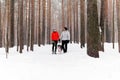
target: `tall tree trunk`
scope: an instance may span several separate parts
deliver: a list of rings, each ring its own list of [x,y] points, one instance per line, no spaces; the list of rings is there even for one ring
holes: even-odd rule
[[[51,28],[51,0],[48,0],[48,23],[47,28],[48,26],[47,31],[48,34],[47,35],[47,40],[48,42],[46,43],[50,44],[50,36],[51,30],[50,32]]]
[[[25,32],[24,31],[25,34],[24,39],[25,37],[24,41],[25,39],[24,43],[25,41],[25,45],[27,45],[27,41],[28,35],[27,37],[28,30],[27,32],[28,26],[28,13],[29,15],[28,11],[29,12],[28,8],[29,8],[28,4],[29,2],[28,1],[30,0],[26,0],[25,3],[25,8],[26,6],[25,11],[26,12],[25,19],[25,24],[26,30],[24,30]]]
[[[114,29],[115,31],[114,22],[115,22],[114,19],[115,21],[114,16],[115,11],[114,13],[115,10],[114,9],[115,4],[115,0],[113,0],[113,30],[112,28],[113,32],[112,30],[112,36],[113,48],[114,49],[115,37],[115,33]]]
[[[76,2],[74,0],[73,5],[73,41],[76,42],[76,32],[75,28],[76,28],[75,20],[76,16],[75,18],[76,14],[76,3],[75,5]]]
[[[81,41],[81,48],[85,47],[85,0],[80,0],[80,8],[81,12],[80,10],[81,17],[80,15],[81,19],[80,22],[81,20],[81,32],[80,30],[81,34],[81,39],[80,37]]]
[[[69,24],[70,12],[70,7],[68,6],[70,6],[69,2],[71,1],[69,0],[67,0],[67,26],[69,29]]]
[[[10,27],[9,29],[10,23],[10,0],[8,0],[5,2],[6,10],[6,19],[5,32],[5,45],[6,55],[6,59],[8,57],[9,49],[9,33]]]
[[[104,2],[104,6],[105,10],[104,8],[105,11],[103,11],[104,13],[104,18],[105,16],[104,23],[104,42],[109,42],[109,34],[110,36],[109,31],[108,26],[109,28],[108,23],[108,0],[105,0]],[[102,8],[101,7],[101,9],[102,9]],[[101,17],[102,17],[102,16],[101,15]]]
[[[20,13],[20,0],[18,0],[18,12],[17,16],[18,14],[17,21],[17,51],[19,51],[19,47],[20,43],[19,39],[20,33],[19,34],[20,30],[19,32],[20,28],[19,30],[20,22],[20,15],[19,17]]]
[[[1,1],[0,3],[0,47],[2,47],[2,31],[1,20]]]
[[[21,0],[20,3],[20,16],[19,14],[20,18],[20,27],[19,25],[20,33],[20,37],[19,35],[20,39],[19,37],[20,41],[19,39],[20,45],[20,53],[22,53],[23,45],[23,0]]]
[[[62,27],[65,27],[65,23],[64,14],[64,0],[62,0]]]
[[[10,14],[11,12],[11,17],[10,20],[11,18],[10,31],[10,43],[11,41],[10,46],[11,47],[15,46],[14,45],[14,0],[10,0],[11,2],[10,12],[11,10]]]
[[[71,0],[69,0],[69,23],[70,35],[70,41],[72,44],[72,5]]]
[[[31,24],[30,26],[31,20],[30,22],[31,16],[30,17],[31,13],[31,4],[30,0],[29,1],[29,9],[28,13],[29,11],[28,16],[28,20],[27,33],[27,51],[29,51],[30,41],[30,28]]]
[[[101,46],[100,44],[100,50],[103,51],[104,51],[104,26],[107,26],[105,24],[105,20],[107,20],[106,15],[105,16],[107,7],[106,4],[107,0],[101,0],[101,11],[100,24],[101,34],[100,39],[101,37],[100,42]]]
[[[34,51],[33,50],[34,40],[34,21],[35,23],[34,19],[35,21],[34,16],[34,0],[31,0],[31,41],[30,50]]]
[[[45,42],[45,31],[46,27],[45,23],[46,19],[46,0],[42,0],[43,13],[42,22],[42,43],[44,46]]]
[[[98,47],[99,41],[99,34],[98,21],[98,17],[97,4],[97,0],[88,0],[88,2],[87,7],[88,5],[87,12],[87,25],[88,23],[87,30],[87,54],[92,57],[98,58],[99,56],[99,51],[98,53],[99,49],[99,45]]]
[[[116,0],[117,10],[117,20],[118,32],[118,45],[119,49],[118,47],[120,53],[120,0]]]
[[[75,7],[76,5],[76,13],[75,20],[76,18],[75,22],[76,26],[75,31],[76,29],[75,33],[76,31],[76,36],[75,34],[76,38],[76,42],[79,43],[79,38],[78,34],[79,36],[78,24],[78,0],[76,0]]]
[[[111,43],[112,41],[112,33],[113,29],[112,31],[113,27],[112,29],[113,25],[113,11],[112,13],[113,9],[113,0],[108,0],[108,26],[106,31],[107,31],[106,35],[107,34],[106,36],[107,42]]]
[[[38,21],[38,46],[40,46],[41,42],[41,0],[39,0],[38,5],[39,9],[38,7],[38,18],[39,16]]]

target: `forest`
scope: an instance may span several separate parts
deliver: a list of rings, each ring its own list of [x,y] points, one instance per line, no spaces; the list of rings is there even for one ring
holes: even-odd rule
[[[0,0],[0,48],[4,47],[7,55],[8,54],[11,47],[17,46],[17,51],[21,54],[23,50],[25,45],[27,46],[27,51],[34,51],[34,45],[38,45],[39,46],[47,44],[51,44],[51,41],[50,36],[53,29],[57,29],[57,30],[60,34],[63,28],[63,27],[67,27],[69,29],[71,38],[69,43],[80,43],[80,48],[84,48],[86,43],[87,49],[87,54],[92,57],[99,58],[99,51],[104,51],[104,44],[105,42],[112,43],[114,49],[114,44],[117,42],[119,46],[119,53],[120,51],[120,0]]]

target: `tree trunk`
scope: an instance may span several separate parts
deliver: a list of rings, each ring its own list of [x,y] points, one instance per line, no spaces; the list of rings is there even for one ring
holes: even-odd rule
[[[30,22],[31,16],[30,17],[31,13],[31,5],[30,4],[31,4],[30,0],[29,1],[29,10],[28,13],[29,11],[28,16],[28,20],[27,33],[27,51],[29,51],[30,41],[30,27],[31,25],[30,24],[31,20]]]
[[[70,41],[72,44],[72,5],[71,0],[69,0],[69,23],[70,35]]]
[[[69,22],[70,18],[69,20],[70,16],[70,6],[69,8],[70,5],[69,3],[70,1],[71,0],[67,0],[67,25],[68,29],[70,25]]]
[[[104,11],[105,9],[104,13],[105,17],[104,22],[105,23],[104,26],[104,40],[105,42],[109,42],[110,38],[109,40],[110,37],[108,36],[110,36],[108,26],[109,28],[108,23],[108,0],[103,1],[106,3],[104,5],[105,7]]]
[[[46,19],[46,0],[42,0],[43,13],[42,22],[42,43],[44,46],[45,42],[45,31],[46,27],[45,23]]]
[[[64,14],[64,0],[62,0],[62,27],[65,27],[65,23]]]
[[[27,32],[28,26],[28,13],[29,15],[28,11],[29,12],[28,8],[29,8],[28,4],[29,2],[28,1],[30,0],[26,0],[25,3],[25,13],[26,11],[25,15],[26,13],[25,18],[25,26],[26,30],[24,30],[25,35],[24,38],[25,38],[24,41],[25,39],[24,44],[27,45],[27,41],[28,35],[27,37],[28,30]]]
[[[115,44],[114,46],[115,40],[115,29],[114,24],[115,20],[114,22],[115,18],[114,20],[114,12],[115,14],[114,10],[115,12],[114,8],[115,4],[114,5],[115,1],[116,0],[113,0],[113,30],[112,28],[113,32],[112,30],[112,36],[113,48],[114,50]]]
[[[50,44],[50,36],[51,30],[50,32],[51,28],[51,0],[48,0],[48,23],[47,28],[48,26],[47,31],[48,34],[47,35],[47,43]]]
[[[20,27],[19,25],[20,33],[20,37],[19,35],[20,39],[19,37],[20,41],[19,39],[20,45],[20,53],[22,53],[23,45],[23,0],[21,0],[20,3],[20,16],[19,14],[20,18]]]
[[[1,20],[1,1],[0,3],[0,47],[2,47],[2,31]]]
[[[30,50],[34,51],[33,50],[34,40],[34,21],[35,23],[34,18],[34,0],[31,0],[31,41]]]
[[[116,0],[117,10],[117,20],[118,32],[118,45],[119,49],[118,47],[120,53],[120,0]]]
[[[38,21],[38,46],[40,46],[41,42],[41,14],[40,16],[41,12],[41,0],[39,0],[38,5],[39,9],[38,7],[38,18],[39,16]]]
[[[73,40],[75,44],[76,40],[76,29],[75,31],[76,26],[75,22],[76,10],[76,5],[74,0],[73,5]]]
[[[81,48],[85,47],[85,0],[80,0],[80,8],[81,12],[80,10],[81,14],[80,12],[81,16],[80,15],[81,19],[80,22],[81,20],[81,32],[80,30],[81,34],[81,39],[80,37],[81,41]]]
[[[75,31],[76,29],[75,33],[76,31],[76,36],[75,34],[76,38],[76,43],[79,43],[79,38],[78,34],[79,36],[78,24],[78,0],[76,0],[75,7],[76,5],[76,11],[75,22],[76,26]]]
[[[104,29],[105,23],[104,25],[105,21],[106,20],[107,20],[105,13],[106,15],[106,8],[107,10],[106,6],[107,8],[106,4],[107,0],[101,0],[101,13],[100,22],[100,26],[99,26],[101,30],[100,41],[100,50],[103,51],[104,51]]]
[[[10,43],[11,41],[10,46],[11,47],[15,46],[14,45],[14,0],[11,0],[11,5],[10,9],[11,13],[10,11],[11,15],[11,19],[10,17],[11,20],[10,29]]]
[[[98,17],[97,4],[97,0],[88,0],[88,2],[87,7],[88,5],[87,12],[87,25],[88,23],[87,30],[87,54],[92,57],[98,58],[99,56],[99,51],[98,53],[99,49],[99,45],[98,47],[99,41],[99,34],[98,21]]]
[[[20,28],[19,30],[20,20],[20,15],[19,17],[20,13],[20,0],[18,0],[18,12],[17,16],[18,14],[17,21],[17,51],[19,51],[19,47],[20,43],[19,39],[20,33],[19,35],[20,30],[19,32]]]
[[[5,45],[6,55],[6,59],[8,57],[9,49],[9,33],[10,27],[9,29],[10,23],[10,0],[8,0],[5,2],[6,10],[6,23],[4,24],[6,24],[4,28],[5,28]]]

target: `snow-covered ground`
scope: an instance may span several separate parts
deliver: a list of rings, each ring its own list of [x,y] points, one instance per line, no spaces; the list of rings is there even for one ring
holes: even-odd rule
[[[51,54],[51,45],[41,46],[42,47],[35,46],[34,51],[35,52],[27,52],[26,49],[24,49],[23,54],[18,54],[20,53],[16,52],[16,47],[10,49],[10,52],[8,56],[8,59],[6,59],[5,52],[4,48],[1,48],[0,51],[0,80],[120,80],[120,54],[118,51],[118,47],[116,43],[115,49],[112,49],[112,44],[105,43],[105,52],[100,52],[100,58],[93,58],[88,56],[86,52],[86,48],[81,49],[79,44],[69,44],[68,53],[64,54],[62,53],[61,55],[60,53],[56,55]]]

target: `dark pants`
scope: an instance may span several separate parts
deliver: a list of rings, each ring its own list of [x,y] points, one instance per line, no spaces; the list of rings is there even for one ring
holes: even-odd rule
[[[67,44],[70,42],[67,40],[62,40],[62,49],[65,54],[67,51]]]
[[[52,52],[55,52],[56,54],[57,46],[58,41],[52,41]]]

